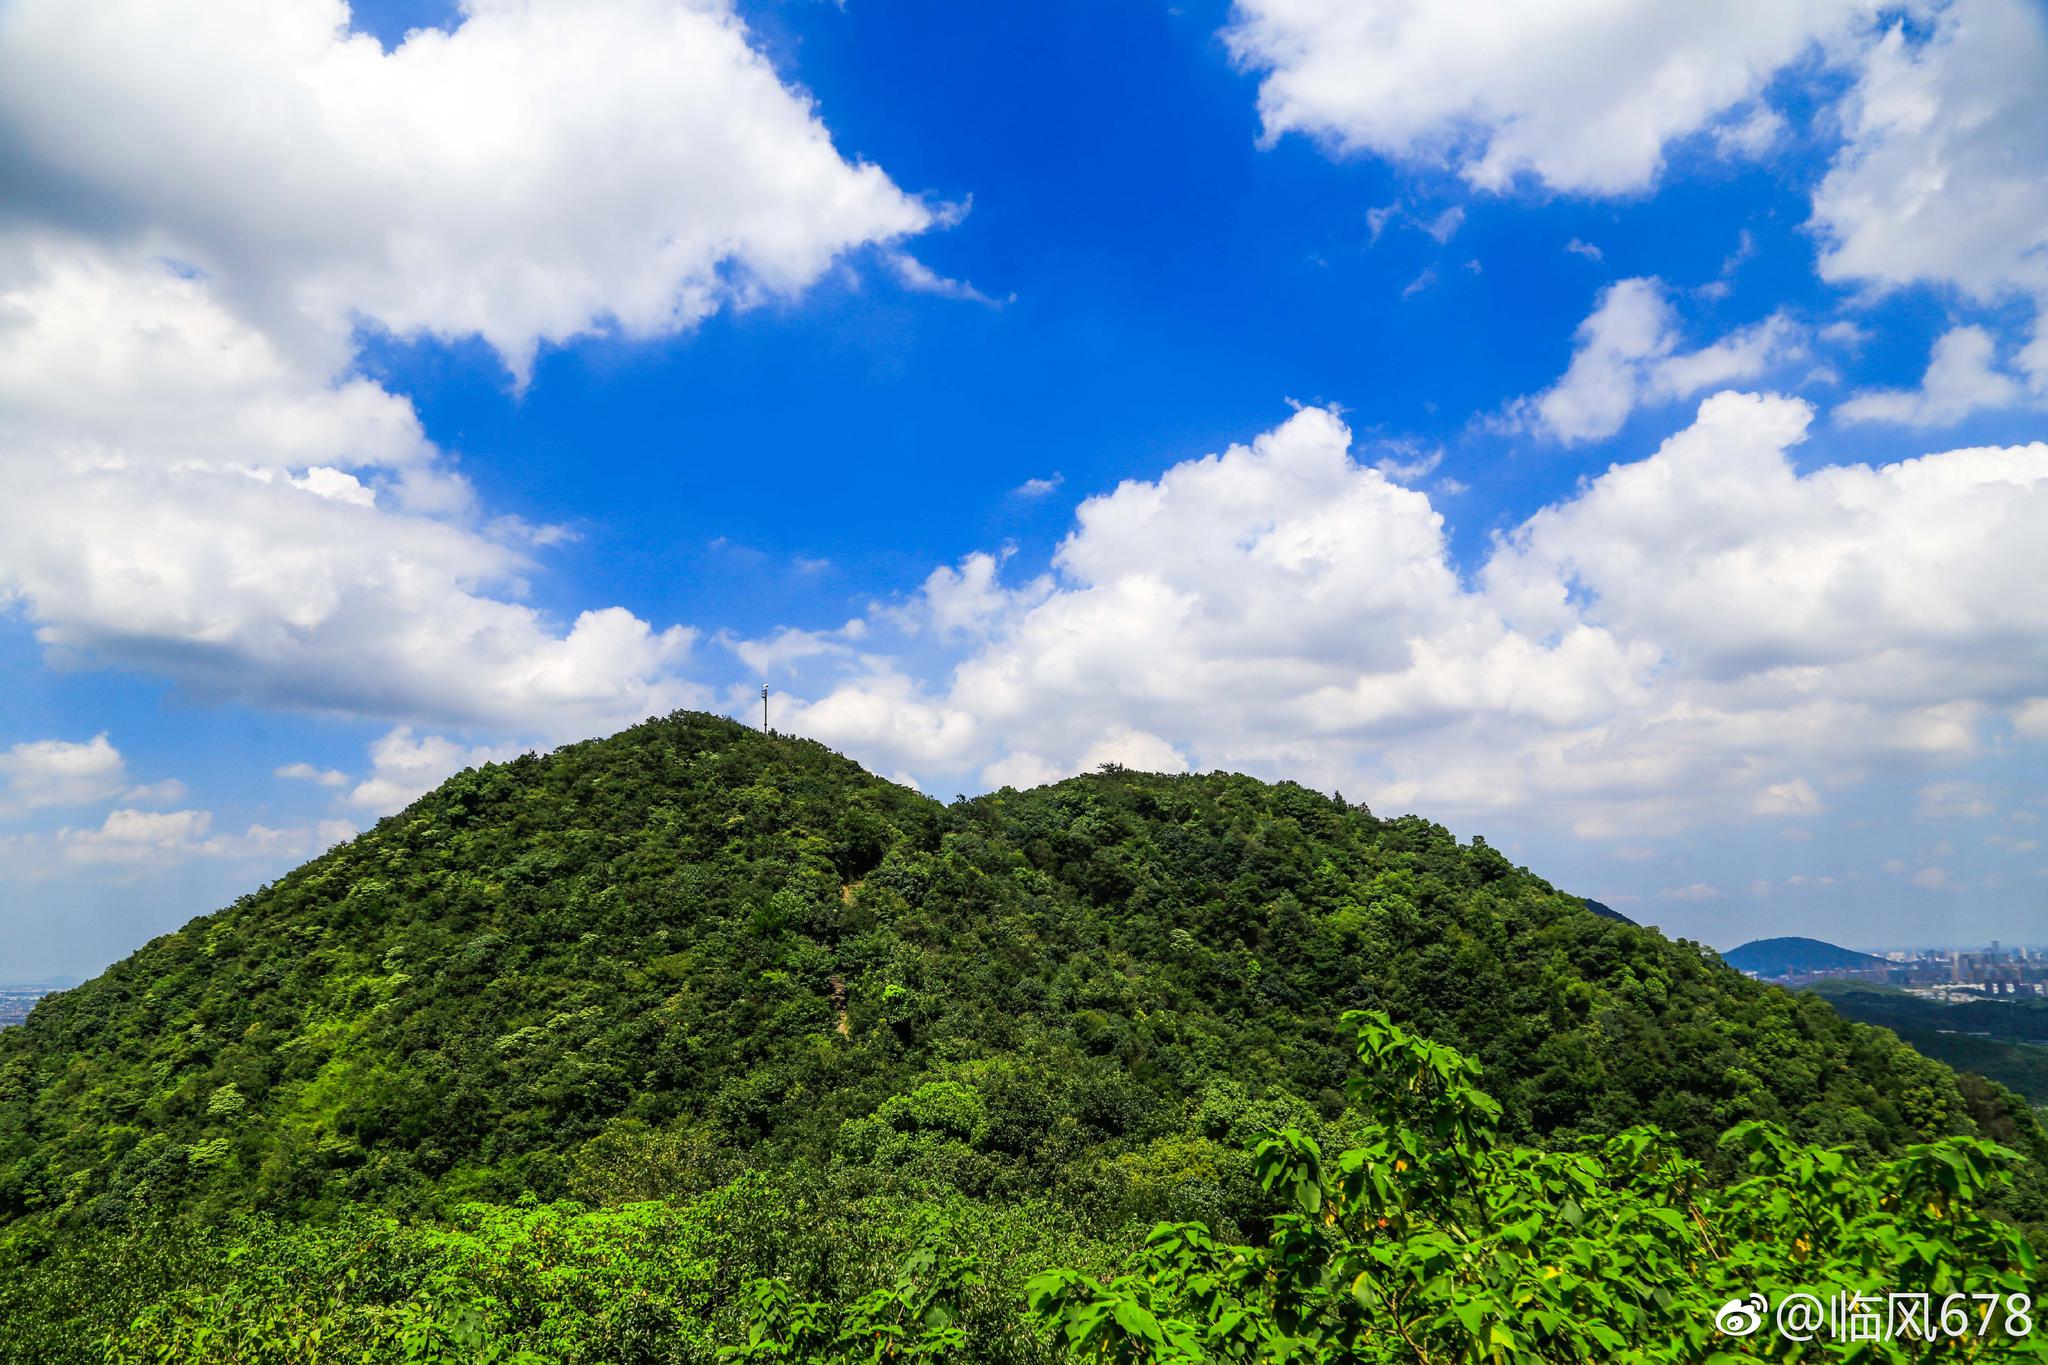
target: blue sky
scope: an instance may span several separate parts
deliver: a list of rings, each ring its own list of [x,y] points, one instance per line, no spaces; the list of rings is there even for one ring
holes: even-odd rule
[[[16,0],[0,17],[0,360],[0,459],[20,493],[0,519],[0,980],[86,973],[350,834],[467,762],[601,733],[677,704],[740,712],[766,679],[784,723],[942,797],[1117,762],[1286,776],[1487,837],[1556,882],[1709,944],[1798,931],[1860,945],[2038,940],[2048,881],[2048,615],[2041,606],[2048,380],[2048,17],[2026,0],[1731,7],[1708,23],[1655,6],[1419,16],[1398,5],[671,4],[664,0],[115,5],[97,44],[65,5]]]

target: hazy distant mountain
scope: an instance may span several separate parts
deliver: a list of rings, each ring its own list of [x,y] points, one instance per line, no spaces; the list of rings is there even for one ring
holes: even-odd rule
[[[1765,978],[1776,978],[1825,971],[1885,968],[1888,964],[1880,957],[1847,949],[1824,941],[1803,937],[1776,937],[1749,942],[1722,955],[1724,961],[1739,970]]]

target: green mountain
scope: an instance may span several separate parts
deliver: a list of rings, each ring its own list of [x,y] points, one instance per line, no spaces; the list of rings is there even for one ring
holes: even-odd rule
[[[1858,970],[1883,971],[1888,965],[1883,958],[1847,949],[1819,940],[1801,937],[1778,937],[1748,942],[1722,955],[1730,966],[1765,979],[1773,979],[1817,972]]]
[[[1341,1137],[1353,1052],[1337,1022],[1347,1009],[1379,1009],[1480,1059],[1507,1137],[1553,1145],[1653,1122],[1706,1160],[1729,1125],[1757,1117],[1877,1155],[1939,1133],[1993,1131],[2038,1157],[2048,1152],[2023,1102],[1837,1015],[1823,1000],[1754,983],[1697,946],[1600,915],[1492,850],[1412,815],[1390,820],[1298,786],[1224,774],[1171,777],[1115,770],[943,806],[804,740],[764,736],[722,719],[681,713],[602,739],[463,773],[363,835],[38,1006],[24,1025],[0,1033],[0,1314],[46,1351],[232,1263],[208,1228],[343,1228],[310,1265],[368,1246],[349,1219],[518,1221],[563,1196],[606,1207],[652,1198],[723,1229],[772,1182],[779,1231],[718,1255],[714,1278],[813,1245],[820,1276],[883,1234],[864,1200],[895,1197],[975,1223],[976,1239],[1026,1255],[1050,1236],[1116,1239],[1158,1217],[1201,1217],[1222,1229],[1253,1227],[1271,1208],[1242,1153],[1258,1130],[1282,1120]],[[2039,1182],[2015,1195],[2017,1213],[2040,1216]],[[43,1268],[10,1291],[6,1257]],[[901,1226],[938,1227],[938,1213],[903,1213]]]

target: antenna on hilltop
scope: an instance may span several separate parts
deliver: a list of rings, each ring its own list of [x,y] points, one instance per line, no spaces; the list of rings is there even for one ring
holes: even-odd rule
[[[762,730],[764,734],[769,733],[769,719],[768,710],[769,688],[765,683],[761,689],[762,709]]]

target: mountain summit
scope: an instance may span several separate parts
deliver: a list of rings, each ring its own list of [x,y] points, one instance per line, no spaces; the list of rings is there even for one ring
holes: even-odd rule
[[[1531,1136],[1559,1139],[1655,1121],[1704,1155],[1731,1122],[1770,1116],[1809,1136],[1885,1150],[2002,1107],[1883,1034],[1846,1024],[1823,1002],[1754,984],[1691,945],[1600,916],[1488,847],[1411,815],[1389,820],[1299,786],[1225,774],[1169,777],[1117,769],[944,806],[813,744],[686,712],[554,752],[466,771],[349,843],[141,950],[0,1036],[0,1220],[62,1225],[256,1209],[306,1215],[364,1202],[432,1207],[451,1197],[554,1196],[576,1188],[607,1143],[682,1143],[710,1168],[833,1158],[847,1126],[930,1084],[954,1087],[972,1117],[959,1179],[974,1191],[1059,1191],[1105,1163],[1201,1133],[1228,1095],[1339,1113],[1349,1056],[1334,1024],[1345,1009],[1381,1008],[1484,1059],[1490,1087]]]

